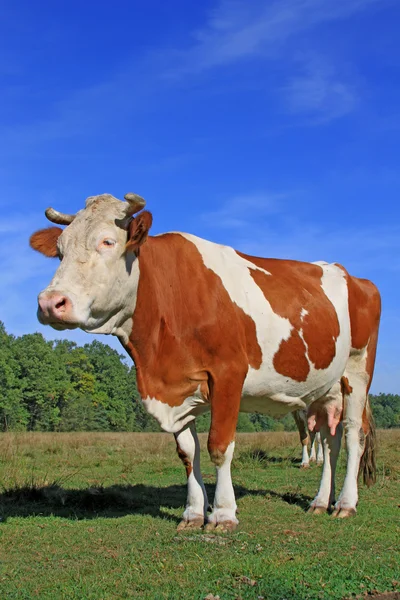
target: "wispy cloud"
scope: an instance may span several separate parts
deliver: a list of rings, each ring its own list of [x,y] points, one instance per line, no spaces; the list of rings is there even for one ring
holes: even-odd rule
[[[206,18],[203,26],[191,33],[188,45],[175,48],[154,48],[146,54],[128,60],[117,66],[114,76],[84,88],[78,88],[62,99],[54,102],[50,109],[48,118],[40,118],[22,126],[9,128],[5,123],[1,134],[7,153],[26,151],[33,145],[84,135],[89,131],[97,131],[100,122],[103,133],[110,122],[114,126],[128,115],[145,109],[151,99],[162,93],[167,93],[175,83],[185,85],[190,77],[215,69],[230,66],[251,58],[274,60],[284,58],[288,67],[297,70],[294,48],[288,49],[287,42],[296,36],[310,31],[324,24],[346,18],[373,7],[380,8],[392,0],[278,0],[274,2],[235,0],[220,0]],[[315,71],[292,77],[283,88],[289,111],[293,113],[317,111],[325,120],[338,117],[350,111],[355,105],[356,91],[335,74]]]
[[[236,245],[240,245],[240,249],[250,254],[309,261],[324,260],[331,262],[343,262],[352,273],[359,276],[367,276],[385,271],[387,273],[400,273],[400,226],[396,225],[375,226],[366,227],[350,226],[324,225],[319,222],[294,220],[283,218],[272,221],[264,220],[263,223],[253,224],[251,238],[244,236],[237,240]]]
[[[294,190],[281,193],[277,192],[258,192],[239,195],[223,202],[217,210],[200,213],[200,220],[214,230],[212,237],[217,239],[216,230],[223,232],[227,229],[231,229],[230,235],[231,243],[234,247],[249,254],[308,261],[325,260],[329,262],[342,262],[357,275],[364,276],[376,272],[400,273],[400,224],[389,224],[361,226],[356,224],[322,222],[318,214],[306,220],[299,218],[293,210],[296,202],[307,203],[307,191]]]
[[[281,202],[286,199],[288,195],[284,193],[264,193],[266,192],[238,195],[226,200],[218,210],[205,212],[201,215],[201,219],[211,227],[228,228],[241,228],[255,219],[271,214],[276,214],[282,210]]]
[[[347,18],[374,5],[382,4],[382,0],[278,0],[274,2],[259,0],[248,2],[237,0],[222,0],[211,13],[204,27],[193,34],[195,42],[188,48],[176,54],[175,64],[171,65],[170,74],[176,75],[196,71],[200,71],[232,63],[256,55],[274,57],[278,56],[282,45],[291,37],[325,23]]]
[[[306,122],[317,124],[330,121],[350,113],[356,106],[358,98],[354,83],[350,83],[339,77],[332,66],[322,61],[320,57],[317,59],[313,58],[305,63],[300,74],[293,76],[282,89],[283,95],[287,109],[290,113],[312,118]]]

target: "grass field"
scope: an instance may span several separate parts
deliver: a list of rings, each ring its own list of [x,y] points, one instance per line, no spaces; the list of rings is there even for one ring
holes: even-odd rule
[[[393,591],[400,589],[400,492],[400,431],[379,432],[378,482],[372,489],[361,488],[359,511],[354,519],[336,520],[327,515],[317,517],[306,513],[307,504],[316,492],[321,468],[299,469],[300,448],[295,433],[238,434],[233,471],[240,521],[239,529],[232,534],[212,535],[200,531],[175,533],[184,506],[186,491],[184,469],[176,455],[172,435],[161,434],[2,434],[0,441],[0,599],[104,599],[137,598],[199,599],[218,597],[222,599],[339,599],[374,592],[393,592],[387,598],[399,597]],[[210,498],[214,490],[214,471],[205,451],[202,467]],[[342,451],[338,479],[339,484],[343,480],[345,455]]]

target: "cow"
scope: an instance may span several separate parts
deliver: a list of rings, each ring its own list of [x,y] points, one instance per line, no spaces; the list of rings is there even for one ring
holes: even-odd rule
[[[316,514],[332,510],[339,519],[355,514],[358,501],[358,473],[360,468],[368,485],[375,479],[374,430],[368,395],[373,374],[380,316],[380,294],[372,282],[351,276],[341,264],[315,263],[253,257],[228,247],[186,233],[172,232],[150,236],[152,216],[141,197],[129,192],[122,202],[108,193],[87,198],[85,208],[73,216],[47,208],[46,217],[57,225],[66,225],[65,230],[55,226],[33,233],[29,245],[44,255],[61,259],[52,281],[38,296],[38,321],[59,330],[79,328],[87,332],[116,335],[136,365],[138,390],[146,410],[156,418],[164,431],[175,435],[178,454],[186,468],[188,491],[186,508],[179,529],[203,527],[223,531],[234,530],[238,524],[235,496],[231,478],[231,465],[235,444],[235,432],[239,412],[257,412],[280,416],[296,410],[308,410],[308,429],[320,431],[325,456],[319,490],[309,509]],[[211,420],[208,441],[208,452],[216,468],[216,487],[212,512],[207,516],[209,505],[200,470],[199,444],[195,427],[195,417],[210,410]],[[347,469],[342,491],[335,502],[335,468],[344,429],[347,449]]]
[[[310,432],[308,431],[307,420],[307,412],[304,410],[298,410],[293,412],[293,416],[298,430],[302,447],[302,451],[301,468],[307,468],[310,466],[310,462],[316,462],[317,466],[323,464],[323,453],[320,435],[320,433],[314,430]],[[310,456],[308,453],[308,446],[309,440],[311,443],[311,447]]]

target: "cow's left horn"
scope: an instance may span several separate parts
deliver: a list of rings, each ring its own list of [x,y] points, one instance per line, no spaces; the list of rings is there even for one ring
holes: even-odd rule
[[[74,220],[76,215],[62,213],[52,208],[48,208],[45,210],[45,214],[48,220],[54,223],[62,225],[69,225]]]
[[[124,197],[127,202],[129,203],[129,207],[127,209],[127,216],[131,216],[143,209],[146,203],[144,199],[140,196],[134,193],[127,193]]]

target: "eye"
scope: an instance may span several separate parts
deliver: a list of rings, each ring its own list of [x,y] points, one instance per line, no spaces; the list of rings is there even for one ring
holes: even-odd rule
[[[101,246],[106,247],[112,247],[116,245],[116,241],[112,239],[108,238],[107,238],[102,241]]]

